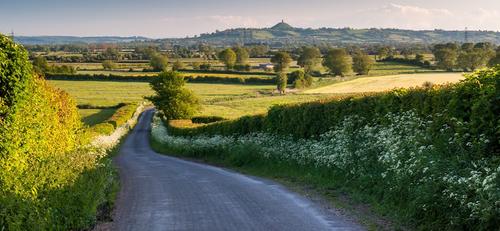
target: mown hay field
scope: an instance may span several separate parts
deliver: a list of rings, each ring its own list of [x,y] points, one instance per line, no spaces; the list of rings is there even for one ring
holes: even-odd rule
[[[331,93],[340,94],[348,93],[371,92],[378,92],[390,90],[396,88],[407,88],[421,86],[426,82],[430,82],[434,84],[438,84],[455,83],[463,79],[464,79],[463,73],[431,73],[427,74],[407,74],[372,77],[365,77],[335,84],[305,91],[305,93],[322,94],[333,94]]]

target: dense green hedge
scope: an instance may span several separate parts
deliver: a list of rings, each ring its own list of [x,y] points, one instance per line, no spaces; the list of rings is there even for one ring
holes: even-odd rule
[[[196,116],[191,119],[192,123],[199,124],[205,124],[217,122],[226,120],[225,118],[218,116]]]
[[[240,71],[222,70],[200,70],[186,69],[177,70],[180,71],[178,72],[197,73],[203,73],[222,74],[233,74],[252,75],[259,75],[266,76],[273,75],[273,73],[265,72],[258,72]]]
[[[447,118],[441,123],[444,124],[453,119],[470,123],[470,133],[474,135],[483,134],[490,140],[500,140],[500,122],[499,118],[500,112],[500,67],[480,71],[469,76],[458,84],[428,88],[403,89],[361,97],[350,97],[346,99],[327,102],[314,102],[297,105],[284,105],[272,107],[265,117],[261,116],[245,117],[232,121],[227,121],[186,130],[185,134],[226,134],[238,133],[242,134],[254,131],[270,131],[280,134],[292,135],[298,138],[305,138],[317,136],[324,133],[350,115],[361,115],[372,121],[378,121],[380,116],[392,112],[398,112],[414,110],[421,116],[431,119],[438,118]],[[492,145],[492,150],[499,150],[499,141]]]
[[[131,119],[133,115],[137,108],[137,104],[125,104],[117,109],[115,113],[109,118],[101,123],[95,125],[90,128],[90,131],[99,134],[104,135],[108,135],[112,133],[115,129],[124,124],[130,119]]]
[[[76,74],[72,75],[62,74],[46,74],[45,77],[48,80],[64,80],[87,81],[116,81],[139,82],[148,82],[150,81],[152,77],[150,76],[130,76],[112,75],[96,74],[92,75],[88,74]]]
[[[130,76],[108,75],[95,75],[79,74],[71,75],[51,74],[47,74],[45,79],[52,80],[65,80],[88,81],[116,81],[139,82],[149,82],[152,80],[152,76]],[[185,76],[186,82],[197,83],[216,83],[239,84],[274,84],[275,82],[274,78],[266,77],[244,77],[246,76],[238,77],[216,76]]]
[[[95,223],[97,207],[107,200],[107,190],[114,182],[112,165],[109,161],[101,158],[105,153],[88,145],[90,137],[83,131],[75,102],[65,93],[46,84],[44,80],[32,74],[32,68],[25,50],[5,36],[0,35],[0,200],[0,230],[73,230],[86,228]]]

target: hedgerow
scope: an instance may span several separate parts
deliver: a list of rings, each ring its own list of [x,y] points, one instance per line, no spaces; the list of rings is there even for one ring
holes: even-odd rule
[[[86,81],[115,81],[138,82],[149,82],[155,77],[149,76],[133,76],[111,75],[96,74],[92,75],[86,74],[45,74],[47,80],[63,80]],[[185,80],[192,83],[216,83],[239,84],[274,84],[275,82],[274,78],[262,76],[263,77],[246,77],[243,75],[240,77],[218,76],[184,76]]]
[[[89,128],[89,132],[90,131],[96,134],[103,135],[108,135],[112,133],[115,129],[124,124],[132,117],[136,110],[138,106],[139,105],[133,104],[118,104],[122,107],[119,107],[111,117],[101,123],[95,125]]]
[[[216,135],[201,135],[184,137],[171,135],[159,118],[155,119],[152,130],[153,145],[166,153],[204,159],[214,159],[231,166],[254,168],[280,176],[306,179],[308,184],[315,184],[320,188],[340,188],[363,196],[366,200],[377,204],[387,213],[411,223],[422,230],[493,230],[500,226],[500,168],[498,158],[478,157],[471,158],[474,154],[485,151],[492,142],[483,135],[475,137],[470,134],[463,136],[457,133],[470,124],[457,121],[449,125],[442,125],[440,134],[435,134],[432,128],[437,121],[419,117],[413,110],[408,112],[390,113],[382,116],[384,123],[369,121],[364,117],[355,115],[349,116],[316,139],[298,139],[288,136],[260,132],[228,136]],[[477,141],[473,142],[466,141],[472,137]]]
[[[242,133],[262,131],[271,131],[279,134],[292,135],[297,138],[303,138],[316,137],[342,121],[346,116],[355,115],[365,116],[369,121],[380,121],[381,115],[398,112],[413,110],[420,116],[439,116],[440,124],[445,124],[454,119],[470,123],[470,131],[474,134],[484,134],[491,140],[499,140],[500,128],[498,117],[500,113],[500,67],[482,70],[470,75],[466,79],[455,85],[437,86],[426,88],[400,89],[371,95],[357,96],[352,96],[345,99],[326,102],[313,102],[295,105],[281,105],[272,107],[266,117],[258,116],[244,117],[240,119],[213,124],[209,124],[189,131],[190,134],[223,134]],[[491,151],[499,149],[499,142],[491,145]]]
[[[110,162],[104,158],[106,151],[89,145],[89,136],[83,131],[75,102],[65,93],[50,86],[41,78],[33,74],[27,53],[21,46],[14,43],[7,37],[0,35],[0,202],[0,230],[55,230],[80,229],[88,227],[95,222],[97,207],[107,199],[107,190],[113,182],[113,169]]]

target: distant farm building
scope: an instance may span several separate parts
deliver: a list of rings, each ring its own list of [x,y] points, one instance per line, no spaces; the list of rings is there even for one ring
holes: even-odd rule
[[[262,64],[259,64],[259,69],[268,70],[272,70],[274,67],[275,66],[271,63],[266,63]]]

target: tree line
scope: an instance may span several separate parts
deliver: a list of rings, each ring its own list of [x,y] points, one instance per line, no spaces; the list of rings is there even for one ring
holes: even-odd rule
[[[454,43],[438,44],[434,46],[432,52],[435,58],[436,66],[441,69],[449,71],[453,71],[457,69],[465,71],[473,71],[479,68],[488,66],[491,67],[500,64],[500,47],[496,48],[493,44],[486,42],[482,43],[465,43],[461,45]]]

